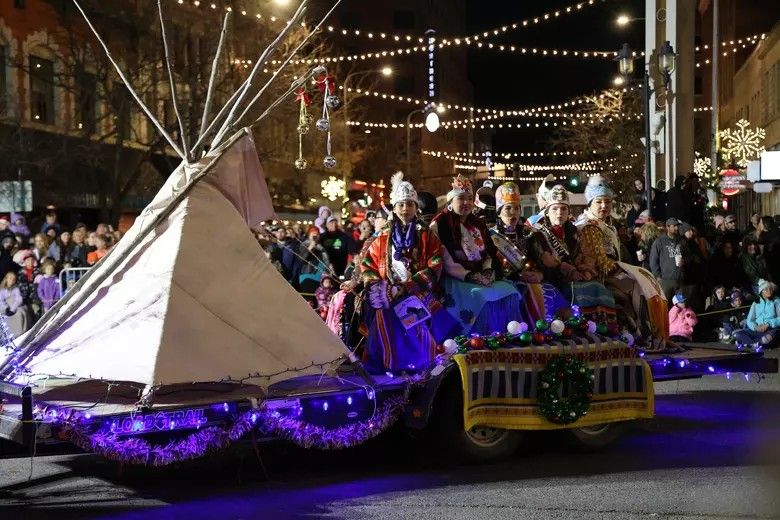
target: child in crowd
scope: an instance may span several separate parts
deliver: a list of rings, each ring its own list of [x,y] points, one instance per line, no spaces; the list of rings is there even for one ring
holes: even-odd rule
[[[17,283],[17,275],[13,272],[8,272],[4,277],[0,283],[0,313],[4,314],[8,326],[11,332],[17,337],[27,331],[27,318],[26,314],[23,310],[23,298]]]
[[[37,283],[37,293],[42,305],[43,312],[47,311],[60,299],[60,289],[58,277],[54,274],[56,269],[54,262],[48,259],[43,262],[41,270],[42,274]]]
[[[758,285],[759,298],[751,305],[746,321],[746,327],[733,333],[737,342],[744,345],[760,346],[773,346],[780,335],[780,299],[775,296],[776,284],[760,278]]]
[[[694,328],[698,320],[692,309],[688,308],[685,298],[681,293],[677,293],[673,298],[673,305],[669,312],[669,325],[670,339],[674,341],[692,341]]]
[[[747,315],[747,311],[742,308],[745,304],[744,294],[739,290],[734,290],[730,297],[732,311],[728,313],[724,313],[721,325],[721,334],[720,339],[726,342],[730,342],[734,340],[734,332],[744,327]]]
[[[317,303],[317,311],[324,320],[327,315],[328,309],[332,297],[338,291],[338,287],[335,281],[331,276],[323,275],[321,279],[319,287],[315,291],[315,296]]]

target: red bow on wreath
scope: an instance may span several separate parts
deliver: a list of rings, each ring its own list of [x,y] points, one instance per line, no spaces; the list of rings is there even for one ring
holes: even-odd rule
[[[308,106],[310,105],[311,101],[311,96],[305,88],[299,88],[296,92],[296,97],[295,99],[296,103],[301,102]]]
[[[316,87],[320,92],[326,95],[331,95],[335,94],[335,78],[332,76],[328,76],[322,78],[315,81]]]

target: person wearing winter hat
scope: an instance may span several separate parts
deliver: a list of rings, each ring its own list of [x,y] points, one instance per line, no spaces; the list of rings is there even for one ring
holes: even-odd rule
[[[418,217],[419,197],[412,184],[403,179],[403,173],[398,172],[392,176],[390,199],[393,211],[389,224],[370,245],[361,264],[362,282],[365,286],[366,302],[365,324],[368,330],[365,355],[366,367],[371,373],[383,373],[387,371],[413,371],[429,369],[434,360],[437,342],[443,341],[451,333],[452,325],[434,294],[442,269],[442,248],[439,239]],[[410,318],[406,309],[410,306],[429,317],[421,321]]]
[[[333,215],[332,210],[327,206],[321,206],[318,210],[318,217],[315,219],[314,224],[320,231],[320,233],[324,233],[326,230],[326,225],[327,219]]]
[[[578,257],[579,241],[578,230],[569,220],[569,194],[563,185],[558,184],[547,191],[543,219],[533,227],[534,232],[529,252],[531,260],[544,277],[544,281],[552,284],[562,292],[568,301],[572,301],[579,306],[585,315],[593,315],[614,314],[615,303],[612,294],[597,277],[597,273],[593,266]]]
[[[677,292],[672,299],[673,306],[669,309],[669,323],[670,339],[674,341],[692,341],[694,328],[698,321],[696,314],[687,305],[686,299],[681,293]]]
[[[780,335],[780,299],[776,295],[777,286],[768,280],[761,279],[758,283],[759,298],[752,303],[746,321],[746,328],[737,331],[733,334],[737,342],[744,345],[771,347],[777,346]]]
[[[473,211],[475,215],[483,219],[488,227],[491,227],[495,225],[497,219],[496,208],[496,198],[493,189],[493,182],[487,179],[480,188],[476,191]]]
[[[622,311],[620,316],[630,331],[643,332],[642,336],[652,336],[656,339],[668,340],[668,307],[656,284],[647,282],[653,279],[652,274],[641,268],[621,263],[621,244],[611,216],[615,195],[603,177],[597,175],[590,178],[585,189],[585,196],[588,207],[575,224],[580,231],[579,252],[577,256],[577,265],[586,264],[593,268],[596,273],[595,279],[601,281],[611,291],[618,306]],[[638,310],[634,306],[634,295],[643,294],[648,304],[648,313],[652,330],[640,330],[646,325],[637,321]]]
[[[520,319],[520,305],[522,298],[513,284],[496,279],[502,276],[496,248],[484,222],[473,214],[474,193],[471,180],[460,174],[453,179],[452,188],[447,195],[448,207],[433,219],[431,227],[443,244],[444,273],[442,283],[450,303],[446,310],[461,323],[462,333],[491,334],[497,330],[504,330],[508,322]]]

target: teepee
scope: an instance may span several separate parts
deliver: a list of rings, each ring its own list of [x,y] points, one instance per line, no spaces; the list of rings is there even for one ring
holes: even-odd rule
[[[241,382],[262,386],[300,374],[324,371],[350,356],[348,350],[268,261],[250,228],[274,216],[272,203],[250,131],[281,99],[277,100],[250,126],[241,126],[243,119],[275,76],[249,100],[252,84],[273,50],[302,16],[307,4],[304,0],[285,29],[262,55],[246,81],[212,119],[208,119],[214,73],[210,82],[201,135],[193,145],[172,139],[132,89],[78,2],[74,1],[131,93],[183,161],[120,242],[92,269],[18,342],[17,348],[0,365],[0,379],[24,383],[39,376],[72,383],[85,380],[128,382],[144,386],[149,394],[162,387],[194,383]],[[219,252],[210,253],[204,246],[213,236],[220,236]],[[212,70],[216,70],[230,14],[228,12]],[[322,70],[316,70],[294,82],[286,96]],[[209,153],[201,152],[209,138]],[[173,107],[177,106],[173,87]]]

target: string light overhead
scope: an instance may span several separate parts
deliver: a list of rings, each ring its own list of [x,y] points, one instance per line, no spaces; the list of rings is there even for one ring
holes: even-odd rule
[[[557,10],[546,12],[539,16],[522,20],[468,36],[451,37],[444,37],[440,39],[440,45],[457,44],[468,41],[478,41],[482,39],[534,26],[557,19],[563,16],[579,12],[586,8],[607,0],[587,0]],[[364,38],[374,41],[384,41],[425,43],[425,39],[421,35],[401,34],[389,34],[385,32],[356,29],[340,29],[329,25],[325,30],[332,34],[339,34],[344,36]]]

